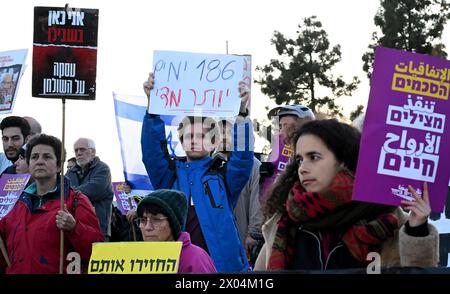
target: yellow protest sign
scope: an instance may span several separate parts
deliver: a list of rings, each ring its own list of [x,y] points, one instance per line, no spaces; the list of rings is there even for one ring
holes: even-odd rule
[[[179,260],[182,244],[182,242],[112,242],[110,243],[94,243],[93,246],[88,272],[90,274],[149,274],[172,273],[178,273]]]

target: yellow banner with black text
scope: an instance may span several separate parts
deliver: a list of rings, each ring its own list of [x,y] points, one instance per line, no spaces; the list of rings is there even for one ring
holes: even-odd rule
[[[178,273],[179,260],[182,244],[182,242],[112,242],[110,243],[97,243],[93,244],[92,254],[90,259],[88,273],[91,274],[149,274]]]

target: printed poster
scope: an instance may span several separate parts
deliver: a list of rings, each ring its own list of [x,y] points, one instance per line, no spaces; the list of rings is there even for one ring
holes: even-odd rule
[[[450,62],[445,59],[380,47],[375,51],[375,60],[365,124],[363,131],[353,195],[354,200],[395,205],[399,205],[402,199],[413,199],[407,188],[409,184],[421,195],[423,182],[428,182],[431,206],[434,213],[443,211],[447,193],[450,170],[450,141],[448,116],[450,112],[449,98],[450,88]]]
[[[98,9],[70,8],[66,9],[62,7],[34,7],[33,71],[32,78],[32,96],[40,98],[60,98],[84,100],[95,100],[96,84],[97,43],[98,33]]]
[[[0,53],[0,114],[7,114],[12,112],[15,102],[22,74],[24,73],[25,62],[28,50],[27,49],[18,50],[1,52]]]
[[[134,195],[137,193],[133,193],[133,190],[130,191],[130,194],[127,193],[124,188],[125,182],[112,182],[112,187],[118,209],[119,209],[122,215],[127,215],[128,211],[132,209],[136,209],[139,202],[145,195]]]
[[[94,243],[88,269],[88,274],[160,274],[177,273],[179,265],[179,258],[182,246],[182,242],[177,241],[173,242],[122,242],[100,243]]]
[[[30,178],[30,174],[4,174],[0,179],[0,219],[7,215],[12,209],[22,193],[24,189]]]

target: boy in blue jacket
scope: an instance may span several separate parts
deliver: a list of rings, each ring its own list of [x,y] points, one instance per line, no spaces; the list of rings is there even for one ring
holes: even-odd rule
[[[158,115],[146,113],[142,128],[141,143],[143,162],[155,189],[175,189],[184,192],[188,198],[189,208],[186,229],[191,235],[192,243],[205,249],[213,259],[218,272],[239,272],[248,270],[247,258],[234,220],[233,211],[239,196],[249,177],[253,163],[253,135],[251,121],[247,116],[248,112],[247,107],[249,91],[244,82],[239,82],[239,91],[241,99],[240,114],[236,119],[236,123],[234,127],[234,142],[245,142],[245,149],[232,152],[231,157],[226,163],[213,159],[210,155],[216,146],[214,138],[210,136],[214,131],[219,132],[217,125],[210,117],[185,117],[180,124],[178,130],[180,141],[186,153],[186,158],[175,158],[168,154],[164,122]],[[148,79],[144,84],[144,90],[148,98],[154,85],[154,76],[151,72]]]

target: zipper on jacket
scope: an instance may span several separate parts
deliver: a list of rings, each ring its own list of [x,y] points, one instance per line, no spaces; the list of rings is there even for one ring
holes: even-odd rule
[[[223,206],[221,205],[217,206],[216,204],[210,188],[208,182],[205,182],[203,185],[206,193],[207,193],[208,196],[210,200],[211,204],[213,208],[223,208]]]
[[[328,263],[333,252],[337,249],[344,246],[342,245],[344,244],[340,243],[334,247],[330,252],[328,255],[325,265],[325,270],[327,269]]]
[[[322,260],[321,243],[318,237],[313,233],[309,231],[302,228],[302,226],[298,228],[300,229],[299,230],[309,234],[313,236],[316,240],[318,244],[319,256],[319,260],[321,265],[321,269],[323,272],[324,268],[324,265]]]

